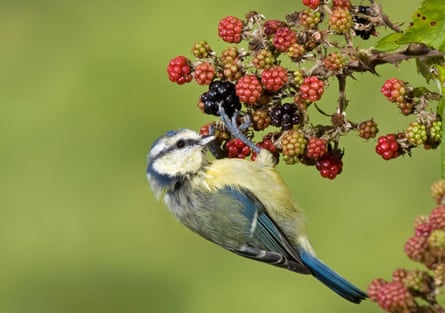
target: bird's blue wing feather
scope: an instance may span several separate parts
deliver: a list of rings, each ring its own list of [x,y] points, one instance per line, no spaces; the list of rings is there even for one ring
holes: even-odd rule
[[[242,214],[248,221],[250,226],[247,242],[234,251],[240,255],[293,270],[302,273],[310,273],[301,261],[299,254],[267,212],[264,205],[250,190],[243,188],[226,187],[218,191],[218,197],[226,198],[221,202],[227,205],[231,200],[241,204]],[[232,207],[239,207],[239,205],[235,205]]]

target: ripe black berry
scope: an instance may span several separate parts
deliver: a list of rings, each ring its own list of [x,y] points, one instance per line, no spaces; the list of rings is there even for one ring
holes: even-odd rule
[[[225,112],[229,117],[233,116],[234,112],[241,109],[241,104],[235,90],[235,85],[229,82],[225,81],[213,81],[209,86],[209,90],[201,95],[200,99],[204,106],[203,108],[205,113],[214,115],[219,116],[219,105],[222,101],[222,106]]]
[[[294,104],[288,103],[283,105],[277,105],[272,108],[270,112],[271,121],[271,125],[279,127],[282,127],[283,130],[288,130],[292,129],[293,125],[300,124],[300,116],[296,105]]]

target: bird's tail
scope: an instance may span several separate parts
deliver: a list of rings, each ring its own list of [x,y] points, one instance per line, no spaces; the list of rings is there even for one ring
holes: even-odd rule
[[[315,277],[327,286],[332,290],[344,298],[350,301],[355,303],[359,303],[366,298],[367,298],[367,294],[359,289],[342,277],[336,273],[332,270],[326,265],[309,252],[304,251],[300,253],[301,261],[311,270],[313,276]]]

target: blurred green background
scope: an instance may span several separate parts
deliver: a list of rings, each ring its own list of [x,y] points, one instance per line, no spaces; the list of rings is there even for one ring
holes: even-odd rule
[[[227,15],[241,16],[253,9],[276,19],[301,8],[300,2],[246,1],[100,1],[13,0],[0,3],[0,305],[0,312],[19,313],[86,312],[156,312],[160,313],[243,312],[373,312],[380,310],[368,300],[359,307],[348,303],[311,278],[240,258],[202,240],[174,221],[162,204],[155,201],[144,176],[146,154],[154,139],[166,130],[182,127],[197,129],[212,118],[199,113],[195,105],[197,97],[205,89],[194,84],[181,87],[168,82],[165,69],[169,59],[180,54],[189,55],[194,41],[205,39],[218,50],[222,45],[215,34],[218,19]],[[363,289],[375,277],[390,278],[391,272],[398,266],[418,267],[404,256],[403,243],[412,233],[412,222],[415,216],[428,213],[434,206],[429,194],[430,183],[440,176],[438,151],[415,151],[413,156],[385,162],[374,153],[374,141],[367,143],[351,134],[342,140],[346,149],[344,172],[333,181],[322,179],[314,168],[278,166],[306,213],[310,238],[321,259]],[[394,76],[419,84],[425,84],[417,75],[413,61],[399,67],[379,67],[380,77],[363,74],[349,81],[349,118],[360,121],[375,116],[382,134],[403,129],[413,119],[404,117],[378,93],[384,79]],[[407,22],[419,1],[382,1],[395,22]],[[333,109],[336,97],[334,86],[322,105]]]

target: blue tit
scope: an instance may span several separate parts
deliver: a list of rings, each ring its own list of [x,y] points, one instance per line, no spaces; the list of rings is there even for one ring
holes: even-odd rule
[[[256,161],[240,159],[225,159],[209,160],[205,148],[214,140],[214,136],[201,136],[193,130],[180,129],[168,132],[155,141],[148,155],[147,178],[155,195],[159,199],[163,194],[165,203],[173,215],[183,224],[194,232],[230,251],[242,256],[267,263],[299,273],[312,275],[342,297],[352,302],[357,303],[366,298],[366,294],[329,268],[316,257],[304,231],[304,219],[293,198],[290,191],[274,168],[273,156],[266,149],[261,149]]]

